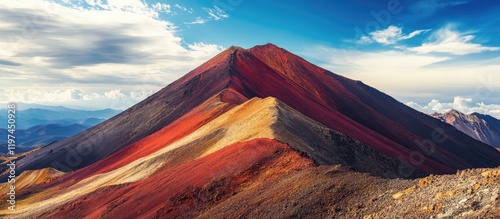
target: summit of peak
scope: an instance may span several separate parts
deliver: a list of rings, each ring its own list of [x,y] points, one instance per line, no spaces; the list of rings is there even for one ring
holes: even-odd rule
[[[450,109],[449,111],[444,114],[462,115],[466,115],[465,114],[455,109]]]
[[[287,51],[282,48],[277,46],[276,45],[271,43],[266,43],[268,44],[261,45],[257,45],[249,49],[246,49],[239,46],[233,45],[226,49],[226,51],[231,51],[229,52],[238,51],[252,51],[256,53],[263,53],[273,51]]]
[[[257,48],[270,49],[283,49],[279,47],[274,44],[270,43],[266,43],[268,44],[261,45],[257,45],[252,48],[253,49]]]
[[[262,45],[257,45],[247,50],[250,52],[256,54],[264,54],[262,53],[269,54],[280,54],[282,55],[287,53],[292,54],[286,50],[271,43],[269,43]]]
[[[226,50],[231,51],[244,51],[245,49],[241,47],[233,45],[231,46]]]

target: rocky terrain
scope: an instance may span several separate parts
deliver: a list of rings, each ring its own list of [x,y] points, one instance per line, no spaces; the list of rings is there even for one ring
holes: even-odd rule
[[[265,183],[237,194],[217,206],[200,213],[200,218],[366,218],[500,218],[500,168],[488,169],[463,170],[451,175],[430,176],[414,180],[384,179],[366,174],[353,172],[346,167],[336,166],[322,166],[308,168],[282,176],[277,182]]]

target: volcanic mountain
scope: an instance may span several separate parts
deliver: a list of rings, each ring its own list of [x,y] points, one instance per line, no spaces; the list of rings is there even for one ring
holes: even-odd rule
[[[231,47],[143,101],[112,118],[75,136],[34,151],[18,161],[17,171],[22,173],[20,177],[34,179],[32,183],[24,180],[18,188],[16,216],[24,218],[150,218],[209,217],[218,213],[209,209],[219,209],[237,204],[229,200],[251,200],[254,205],[262,202],[256,199],[256,189],[266,185],[273,189],[269,198],[281,199],[301,187],[315,185],[329,177],[351,173],[360,182],[369,182],[367,175],[337,169],[331,165],[350,166],[353,170],[372,174],[371,178],[381,186],[385,181],[381,178],[414,178],[432,174],[455,173],[458,169],[500,166],[500,153],[491,147],[473,139],[449,125],[412,109],[379,91],[364,84],[335,74],[314,65],[272,44],[247,49]],[[310,184],[303,180],[294,187],[287,183],[288,177],[306,178],[322,173],[324,177],[312,178]],[[344,188],[328,187],[344,194],[351,194],[343,181]],[[228,217],[246,217],[243,209]],[[308,187],[305,191],[312,197],[316,187]],[[410,184],[402,182],[397,189]],[[0,215],[11,214],[0,210]],[[359,187],[371,188],[364,184]]]
[[[333,130],[340,132],[367,145],[378,152],[409,164],[417,169],[430,173],[450,173],[459,169],[500,165],[500,154],[483,144],[471,139],[466,135],[447,125],[414,110],[379,91],[360,82],[345,78],[318,67],[291,53],[272,44],[267,44],[246,50],[238,47],[231,47],[145,100],[105,122],[71,138],[58,142],[40,150],[19,161],[18,169],[23,170],[51,167],[64,171],[74,170],[91,164],[115,153],[174,122],[211,97],[225,90],[229,95],[238,96],[236,102],[254,97],[262,98],[272,96],[301,113]],[[178,135],[188,134],[188,130]],[[192,127],[199,127],[202,123]]]
[[[451,110],[447,112],[442,114],[436,112],[430,115],[441,120],[453,126],[473,138],[480,141],[497,148],[500,148],[500,120],[497,119],[491,116],[477,113],[467,114],[462,113],[456,110]]]

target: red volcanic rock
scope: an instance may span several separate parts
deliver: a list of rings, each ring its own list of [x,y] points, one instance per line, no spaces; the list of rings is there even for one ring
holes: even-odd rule
[[[257,139],[235,144],[204,157],[160,171],[144,180],[129,184],[103,188],[62,206],[55,211],[41,215],[39,217],[52,218],[77,218],[85,216],[92,218],[187,218],[196,216],[197,212],[210,205],[223,200],[244,189],[260,182],[274,178],[289,171],[301,169],[313,165],[311,160],[302,156],[285,144],[269,139]]]

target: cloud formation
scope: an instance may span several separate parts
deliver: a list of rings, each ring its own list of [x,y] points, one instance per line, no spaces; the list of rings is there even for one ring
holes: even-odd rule
[[[97,87],[104,85],[121,89],[123,85],[133,86],[137,89],[158,89],[191,70],[223,50],[222,46],[202,42],[186,43],[178,34],[178,27],[172,22],[160,19],[161,14],[171,13],[172,7],[181,10],[186,7],[157,3],[150,5],[140,0],[112,0],[104,1],[98,0],[52,2],[47,0],[21,0],[14,2],[0,1],[0,77],[9,82],[2,87],[8,89],[22,89],[31,88],[35,83],[40,92],[60,98],[59,94],[49,92],[55,84],[63,89],[88,89],[92,83]],[[221,19],[228,15],[214,9],[213,13]]]
[[[400,41],[410,39],[420,34],[422,34],[427,32],[430,30],[417,30],[412,32],[408,34],[404,34],[403,32],[403,28],[396,26],[392,25],[384,29],[375,31],[369,34],[369,36],[362,36],[357,42],[363,44],[375,42],[385,45],[389,45],[394,44]]]
[[[407,50],[416,52],[421,54],[434,53],[446,53],[456,55],[464,55],[483,52],[488,51],[499,51],[500,47],[492,47],[484,46],[480,44],[472,42],[475,36],[470,34],[460,32],[456,30],[454,25],[449,24],[444,27],[434,32],[427,42],[422,44],[421,46],[410,48]]]
[[[203,8],[203,10],[205,10],[211,18],[217,21],[218,20],[225,19],[229,17],[229,14],[228,14],[223,10],[217,6],[212,7],[214,8]]]
[[[191,22],[187,22],[186,24],[203,24],[207,22],[207,20],[200,17],[196,17],[196,18],[195,20]]]
[[[159,13],[170,13],[171,11],[171,5],[163,3],[162,3],[156,2],[158,3],[152,4],[153,11],[154,10]]]

